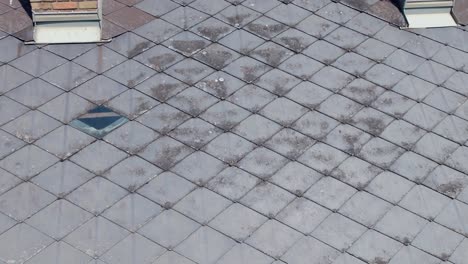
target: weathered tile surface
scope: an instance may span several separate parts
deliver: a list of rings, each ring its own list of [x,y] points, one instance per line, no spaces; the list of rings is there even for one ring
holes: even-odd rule
[[[0,0],[0,263],[140,264],[235,264],[370,264],[443,263],[466,264],[468,242],[468,32],[466,27],[435,29],[401,30],[393,24],[404,25],[401,15],[389,1],[321,0],[104,0],[104,37],[115,37],[107,44],[26,45],[19,40],[31,23],[19,0]],[[94,138],[67,125],[98,105],[103,105],[130,120],[101,139]]]

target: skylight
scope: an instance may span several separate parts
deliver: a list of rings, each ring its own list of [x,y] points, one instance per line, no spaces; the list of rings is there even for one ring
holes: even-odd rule
[[[119,115],[108,108],[103,106],[99,106],[89,111],[87,114],[86,114],[74,120],[70,124],[71,126],[81,131],[93,136],[97,138],[102,138],[116,128],[120,126],[128,121],[128,119],[124,117]]]

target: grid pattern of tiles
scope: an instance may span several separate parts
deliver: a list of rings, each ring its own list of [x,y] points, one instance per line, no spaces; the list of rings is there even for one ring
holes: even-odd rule
[[[265,263],[370,264],[441,263],[466,264],[468,248],[468,63],[468,33],[465,28],[401,31],[388,23],[339,3],[326,0],[267,1],[263,0],[107,0],[108,18],[130,30],[106,45],[78,45],[26,46],[8,33],[0,34],[0,263],[188,264]],[[69,123],[98,105],[103,105],[131,120],[98,140],[71,127]],[[148,21],[135,15],[142,13],[159,18]],[[377,1],[362,1],[372,6]]]

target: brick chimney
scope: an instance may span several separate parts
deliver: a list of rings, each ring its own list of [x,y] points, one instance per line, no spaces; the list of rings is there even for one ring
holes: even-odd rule
[[[34,12],[55,11],[63,12],[64,11],[90,11],[98,9],[98,0],[30,0],[31,4],[31,7]]]
[[[34,40],[38,43],[72,43],[97,42],[101,40],[101,12],[102,0],[30,0],[33,17],[34,27]]]

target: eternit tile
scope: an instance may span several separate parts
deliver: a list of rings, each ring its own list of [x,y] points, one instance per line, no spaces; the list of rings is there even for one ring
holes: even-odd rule
[[[339,251],[333,248],[314,238],[310,237],[303,237],[300,241],[293,246],[281,259],[290,263],[303,263],[303,258],[312,259],[314,262],[319,263],[324,261],[327,262],[331,262],[339,256]]]
[[[391,259],[393,255],[397,253],[402,246],[402,244],[375,231],[369,230],[350,248],[349,252],[354,255],[366,261],[373,263],[383,262],[387,262]]]
[[[39,108],[40,111],[64,123],[68,123],[80,115],[84,114],[96,106],[94,104],[73,93],[64,93],[59,96],[51,100],[40,107]]]
[[[401,206],[406,209],[423,217],[429,219],[434,219],[440,212],[443,209],[449,204],[450,200],[449,198],[428,188],[421,185],[416,185],[403,199],[399,204]]]
[[[89,180],[94,177],[94,174],[69,161],[63,161],[65,162],[60,162],[49,168],[38,175],[31,180],[34,183],[46,190],[61,198],[65,197],[68,193]]]
[[[337,148],[350,154],[354,154],[358,153],[362,146],[372,138],[372,136],[356,128],[349,125],[339,125],[330,132],[326,137],[325,142]]]
[[[9,216],[19,221],[23,221],[28,218],[35,213],[39,211],[54,201],[56,197],[37,186],[33,184],[29,183],[23,183],[5,193],[0,197],[0,211]]]
[[[70,126],[65,126],[60,127],[38,140],[35,144],[48,152],[53,154],[61,159],[66,159],[80,150],[93,142],[94,138]]]
[[[61,242],[55,242],[35,256],[27,262],[33,264],[50,263],[54,263],[54,262],[75,264],[88,263],[92,258],[84,253],[76,249],[64,242],[60,241]]]
[[[91,218],[93,215],[63,199],[56,201],[40,211],[30,218],[26,220],[26,223],[36,228],[51,237],[57,240],[60,240],[82,224]]]
[[[450,261],[457,263],[466,264],[466,261],[468,258],[467,254],[468,250],[468,243],[466,238],[458,247],[455,251],[450,258]]]
[[[171,170],[187,179],[198,184],[202,184],[208,181],[226,167],[226,164],[203,152],[199,151],[193,153],[174,166]]]
[[[0,169],[0,194],[2,194],[7,191],[11,189],[15,186],[21,183],[21,180],[10,173],[2,169]]]
[[[241,56],[237,52],[216,43],[214,43],[194,55],[194,58],[218,70],[220,70],[229,64],[233,61],[239,58]]]
[[[281,129],[281,126],[278,124],[259,115],[251,115],[236,126],[232,131],[233,132],[257,144],[262,143],[268,139]]]
[[[385,171],[375,177],[366,188],[366,192],[367,191],[379,197],[392,203],[398,203],[403,197],[415,184],[398,175],[388,171]]]
[[[273,100],[277,97],[271,93],[265,90],[253,85],[246,85],[228,98],[229,101],[242,107],[253,112],[259,111],[263,106],[267,104]]]
[[[265,89],[277,95],[281,96],[285,94],[289,91],[295,86],[300,83],[299,79],[283,71],[277,69],[273,69],[261,77],[257,80],[256,85]]]
[[[166,40],[183,30],[161,19],[157,19],[145,24],[138,28],[133,31],[135,33],[141,36],[153,41],[158,44]]]
[[[265,15],[274,19],[289,26],[294,26],[307,17],[313,13],[294,5],[285,5],[283,4],[278,6],[271,10],[267,13]],[[292,17],[291,14],[295,14]]]
[[[101,258],[105,260],[109,263],[121,264],[128,263],[139,263],[146,264],[153,263],[154,260],[165,252],[165,249],[157,244],[138,234],[131,234],[112,248],[107,252]]]
[[[72,157],[71,160],[81,166],[90,170],[95,173],[100,174],[104,172],[113,166],[120,161],[127,157],[127,154],[111,145],[102,141],[96,141],[96,142],[88,146]]]
[[[154,264],[169,264],[173,263],[182,264],[192,264],[196,263],[192,261],[173,251],[166,251],[162,256],[158,258]]]
[[[434,160],[437,162],[443,162],[458,148],[458,144],[443,138],[433,133],[428,133],[422,137],[416,144],[414,150],[418,153],[429,158]]]
[[[328,19],[333,21],[339,24],[343,24],[345,23],[355,16],[359,14],[359,12],[358,11],[340,3],[330,3],[324,7],[319,10],[318,10],[317,14]]]
[[[49,245],[53,243],[53,239],[47,236],[26,224],[22,223],[22,224],[17,225],[7,231],[0,236],[0,256],[0,261],[12,261],[20,263],[23,262],[23,263],[30,258],[38,253]]]
[[[413,152],[408,151],[398,158],[390,168],[393,171],[405,177],[410,180],[421,183],[427,175],[438,165],[434,162],[424,157]]]
[[[96,215],[100,214],[106,209],[110,207],[126,195],[127,195],[127,191],[106,179],[101,177],[96,177],[84,184],[74,191],[67,196],[68,200],[76,204],[90,212]]]
[[[452,198],[456,198],[463,190],[468,184],[468,180],[466,177],[466,175],[458,171],[452,169],[446,166],[441,165],[434,169],[428,176],[423,183],[427,186],[435,190]]]
[[[176,251],[199,263],[213,263],[223,255],[230,249],[235,245],[234,240],[206,226],[203,226],[196,231],[189,237],[183,242],[175,248],[175,252]]]
[[[308,56],[325,64],[330,64],[347,52],[343,49],[323,40],[318,40],[303,51],[304,54]]]
[[[106,76],[115,80],[122,84],[128,86],[126,87],[132,88],[149,78],[156,73],[156,72],[149,68],[133,60],[128,60],[110,70],[105,73]]]
[[[213,42],[217,41],[221,38],[225,36],[234,30],[235,30],[235,28],[217,19],[213,18],[208,18],[208,19],[198,24],[191,28],[192,31],[201,36]]]
[[[345,250],[349,248],[367,229],[366,227],[355,222],[337,213],[334,213],[329,216],[313,231],[311,235],[316,238],[340,250]]]
[[[142,159],[136,156],[131,156],[116,165],[106,172],[103,176],[115,183],[132,192],[136,190],[143,185],[147,183],[157,176],[161,171],[161,169]]]
[[[375,229],[405,244],[411,243],[416,236],[424,227],[428,222],[424,219],[400,207],[395,206],[376,224]]]
[[[5,65],[0,66],[0,78],[1,80],[0,85],[1,83],[0,94],[1,94],[5,93],[15,88],[24,83],[28,82],[28,81],[33,78],[29,75],[7,64],[3,64]]]
[[[231,204],[231,201],[208,189],[204,188],[198,188],[193,191],[180,200],[180,201],[172,207],[176,210],[202,224],[206,224],[207,223]],[[210,206],[206,207],[209,202]]]
[[[34,79],[12,90],[5,94],[5,95],[14,100],[33,109],[37,109],[36,108],[61,94],[63,91],[56,87],[40,79]]]
[[[380,135],[383,138],[400,146],[404,148],[411,148],[426,132],[422,129],[414,125],[403,120],[395,120],[386,127]]]
[[[113,23],[128,30],[133,30],[155,19],[153,16],[141,10],[134,7],[124,7],[106,16],[107,19]],[[147,0],[141,3],[142,4],[151,2]],[[147,11],[149,10],[144,9]],[[140,7],[140,5],[137,6]]]
[[[280,69],[301,79],[304,80],[310,79],[315,73],[321,69],[324,65],[321,63],[301,54],[297,54],[290,57],[278,66]]]
[[[287,30],[276,36],[273,40],[275,42],[283,46],[296,52],[301,52],[314,42],[317,40],[317,39],[298,30],[293,28],[291,28]]]
[[[259,179],[244,171],[235,167],[227,167],[216,176],[208,182],[207,187],[208,188],[234,201],[238,200],[242,197],[258,183]]]
[[[0,41],[0,47],[2,51],[2,52],[0,56],[0,62],[4,63],[9,62],[26,54],[36,49],[36,47],[34,46],[30,46],[24,45],[24,43],[17,39],[12,36],[7,36],[9,37],[2,38]]]
[[[246,243],[266,253],[271,256],[278,257],[282,256],[293,244],[303,236],[298,232],[285,225],[280,223],[275,220],[269,220],[263,225],[252,235],[247,239]]]
[[[368,38],[364,35],[358,32],[344,27],[340,27],[329,34],[324,38],[327,41],[346,50],[351,50],[355,48],[367,39]]]
[[[468,156],[468,148],[463,146],[459,148],[447,159],[446,164],[464,172],[464,173],[468,173],[468,167],[465,161]]]
[[[315,143],[315,140],[294,130],[290,129],[283,129],[266,142],[264,145],[281,154],[295,161],[305,151]]]
[[[190,85],[192,85],[196,83],[213,72],[211,68],[199,62],[192,59],[186,59],[169,68],[165,73],[171,76],[180,80]]]
[[[328,66],[323,68],[315,74],[309,80],[317,84],[334,92],[337,92],[343,88],[351,83],[355,78],[354,76],[344,71],[334,67]]]
[[[267,182],[263,182],[258,185],[254,188],[241,199],[240,202],[245,205],[269,217],[273,217],[276,215],[293,200],[295,196],[288,192],[282,189],[277,186]]]
[[[0,159],[2,159],[24,146],[26,143],[23,141],[14,137],[14,136],[0,130]]]
[[[396,263],[404,264],[408,264],[412,263],[416,261],[423,263],[434,264],[441,263],[439,259],[427,253],[412,246],[404,246],[406,247],[402,247],[400,251],[393,257],[389,263],[390,264],[398,264]]]
[[[365,192],[360,191],[351,198],[343,206],[339,211],[342,214],[368,227],[374,226],[380,218],[384,215],[392,208],[391,204],[383,200]]]
[[[41,172],[51,166],[59,160],[58,158],[33,145],[28,145],[8,156],[0,161],[0,167],[12,173],[20,178],[24,180],[28,180]]]
[[[304,31],[304,32],[317,38],[321,38],[325,36],[337,28],[338,28],[338,25],[333,22],[329,21],[325,19],[315,15],[312,15],[302,21],[297,25],[297,29]]]
[[[331,212],[331,211],[319,205],[304,198],[298,198],[293,201],[278,214],[276,218],[279,221],[287,225],[296,229],[305,234],[309,234],[323,221],[324,221]]]
[[[281,97],[266,105],[259,113],[283,126],[288,126],[298,119],[307,112],[307,109],[300,105],[290,100],[283,97]]]
[[[116,244],[127,236],[129,232],[106,219],[102,217],[94,217],[63,239],[66,242],[78,249],[93,257],[99,257]]]
[[[343,162],[348,156],[347,154],[339,150],[322,143],[317,143],[306,151],[298,160],[299,161],[316,170],[325,174],[329,174],[332,170]]]
[[[37,49],[19,58],[12,62],[11,61],[11,65],[26,72],[27,73],[37,77],[49,71],[66,62],[66,60],[52,53],[42,49]]]
[[[213,140],[203,148],[203,150],[229,164],[234,165],[248,153],[254,149],[256,145],[232,133],[223,133]]]
[[[187,87],[184,83],[172,77],[162,73],[155,75],[144,82],[134,88],[154,98],[159,101],[164,102],[171,97],[183,90]]]
[[[151,162],[157,166],[165,170],[169,169],[175,164],[194,151],[191,148],[171,138],[167,137],[161,137],[149,145],[141,151],[138,155],[147,160]]]
[[[189,57],[193,55],[204,48],[208,46],[210,42],[201,37],[194,34],[188,31],[184,31],[180,33],[164,42],[163,45],[164,45],[173,50],[183,54],[184,56]]]
[[[99,46],[73,60],[77,63],[99,74],[100,74],[121,63],[127,58],[117,53],[106,47],[102,46]]]
[[[465,204],[454,199],[437,217],[435,221],[453,230],[466,236],[468,233],[468,226],[465,220],[468,213],[468,205]]]
[[[387,24],[385,22],[377,18],[365,13],[360,13],[345,24],[345,26],[362,33],[371,36],[375,35],[378,32]]]
[[[242,27],[254,20],[260,16],[260,13],[259,13],[254,10],[247,8],[243,6],[238,5],[236,6],[230,6],[226,8],[214,16],[217,18],[235,27]]]
[[[118,95],[122,93],[127,89],[125,86],[102,75],[98,75],[98,76],[83,84],[74,89],[72,92],[88,100],[97,104],[101,104],[106,102]]]
[[[216,262],[220,264],[225,264],[242,263],[248,261],[252,261],[259,264],[265,264],[270,263],[274,260],[271,257],[251,247],[246,244],[237,244],[221,258]]]
[[[144,225],[144,224],[157,215],[162,211],[162,207],[155,203],[154,203],[138,194],[130,194],[119,201],[111,207],[101,215],[112,221],[133,232],[134,232]]]
[[[271,70],[271,67],[263,63],[248,57],[242,57],[235,61],[224,68],[224,71],[229,73],[239,78],[248,83],[252,83],[262,75]]]
[[[261,147],[252,151],[239,162],[239,167],[261,178],[268,178],[270,177],[287,163],[287,159],[276,153],[272,151],[262,147]]]
[[[238,29],[240,30],[236,30],[227,36],[221,39],[219,43],[242,54],[248,54],[254,49],[264,43],[265,41],[259,37],[243,29]]]
[[[377,138],[373,138],[367,143],[363,147],[360,151],[359,156],[372,163],[383,168],[387,168],[401,155],[406,151],[396,145],[384,140]]]
[[[134,119],[146,112],[155,106],[159,103],[157,101],[141,93],[134,89],[130,89],[111,100],[108,104],[108,106],[121,113],[130,119]]]
[[[139,117],[137,121],[163,134],[167,133],[182,123],[189,119],[188,115],[178,110],[177,109],[166,104],[160,104]]]
[[[250,112],[227,101],[221,101],[206,110],[200,117],[205,120],[214,125],[224,130],[229,130],[246,118],[250,115]]]
[[[189,5],[208,14],[213,15],[217,13],[231,4],[223,0],[213,2],[201,0],[197,0],[193,2]]]
[[[297,162],[290,162],[271,177],[270,181],[296,194],[301,195],[313,184],[319,180],[323,175]]]
[[[192,220],[173,210],[166,210],[154,218],[148,223],[138,231],[138,233],[163,246],[169,248],[173,248],[177,245],[183,241],[192,233],[200,227],[198,223]]]
[[[246,29],[255,34],[265,39],[270,39],[289,28],[288,27],[287,25],[276,21],[269,18],[265,16],[261,16],[263,17],[258,18],[247,25],[245,27]]]
[[[416,102],[413,100],[390,91],[386,91],[373,102],[372,105],[373,107],[395,117],[402,117],[407,111],[413,107]]]
[[[163,206],[168,207],[172,206],[174,204],[179,200],[184,197],[194,189],[195,185],[187,180],[173,173],[169,172],[164,172],[158,176],[138,190],[138,193]]]
[[[96,73],[77,64],[73,62],[68,62],[60,66],[41,76],[42,79],[66,91],[70,91],[71,90],[92,78],[96,76]]]
[[[221,130],[209,123],[199,118],[192,118],[170,132],[170,136],[196,149],[200,149],[207,144],[221,133]]]
[[[268,218],[254,211],[253,210],[238,203],[234,203],[221,213],[212,220],[208,225],[212,227],[229,236],[233,238],[237,241],[242,241],[247,238],[259,227],[265,222],[266,222]]]
[[[458,245],[462,242],[463,236],[448,229],[435,223],[429,223],[419,234],[414,241],[413,245],[422,249],[442,259],[447,260],[450,256],[455,250]],[[442,241],[443,239],[444,243],[437,243],[437,241]]]

